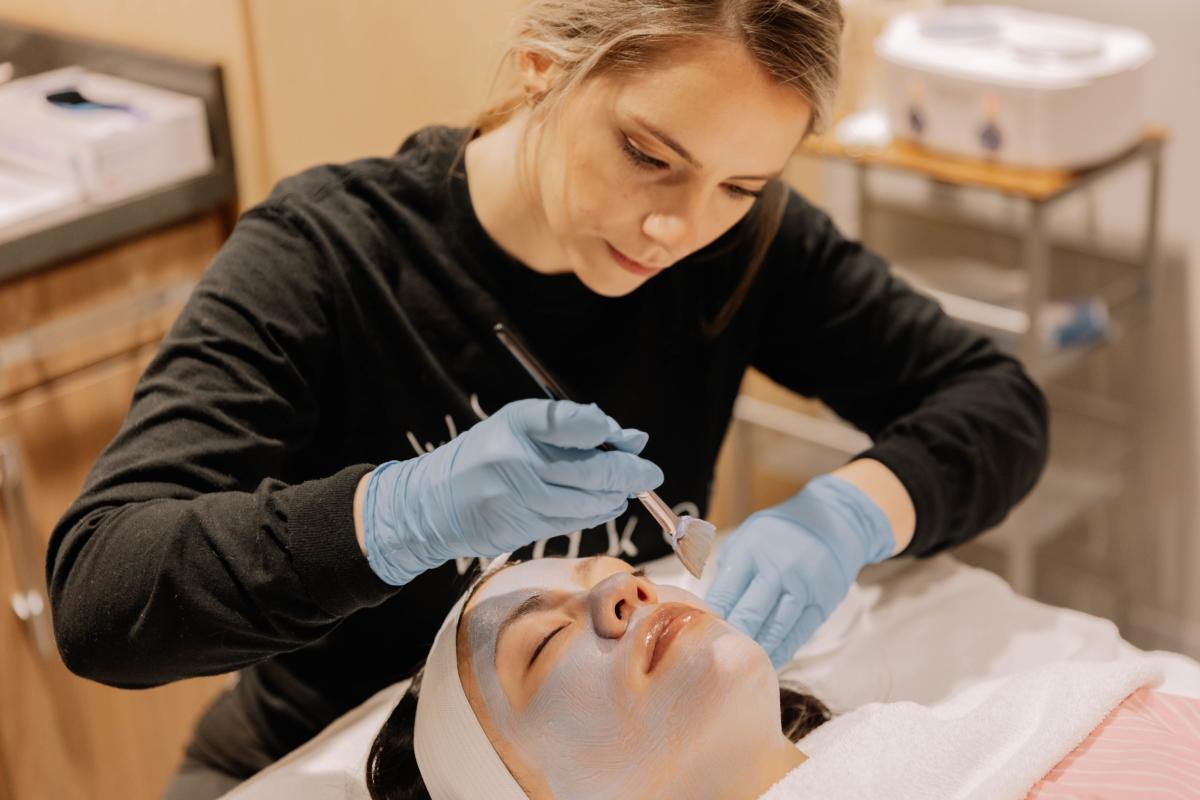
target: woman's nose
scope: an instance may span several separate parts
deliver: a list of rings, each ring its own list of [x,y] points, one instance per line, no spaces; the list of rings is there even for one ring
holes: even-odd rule
[[[675,253],[684,251],[690,227],[686,219],[679,214],[661,213],[652,213],[647,216],[643,224],[643,232],[649,238],[667,251],[673,259]]]
[[[590,591],[588,601],[594,627],[597,633],[604,638],[619,638],[623,636],[637,607],[658,603],[658,597],[653,585],[645,580],[626,572],[620,572],[610,576],[597,584]]]

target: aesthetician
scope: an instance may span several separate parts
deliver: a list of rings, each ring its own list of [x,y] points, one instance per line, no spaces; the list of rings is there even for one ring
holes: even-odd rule
[[[705,513],[717,456],[744,373],[751,366],[800,395],[818,398],[873,439],[870,449],[781,504],[755,513],[725,542],[709,602],[783,663],[833,609],[863,566],[899,554],[930,555],[996,524],[1036,481],[1047,453],[1045,400],[1017,363],[891,276],[884,261],[841,235],[826,216],[777,177],[804,136],[822,124],[836,80],[842,14],[835,0],[538,0],[523,11],[511,51],[520,89],[465,128],[426,127],[389,157],[318,167],[285,180],[239,220],[138,385],[128,417],[52,535],[47,575],[61,657],[79,675],[116,686],[141,687],[240,669],[240,680],[204,714],[168,798],[213,798],[311,738],[333,719],[412,669],[468,579],[471,561],[518,548],[518,556],[612,554],[636,563],[670,553],[658,526],[628,497],[652,487],[683,513]],[[515,329],[581,404],[535,400],[538,390],[492,335],[497,321]]]

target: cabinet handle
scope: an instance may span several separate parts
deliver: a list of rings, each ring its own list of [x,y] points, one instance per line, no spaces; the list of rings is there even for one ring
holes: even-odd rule
[[[20,454],[16,441],[11,438],[0,439],[0,501],[3,507],[9,554],[15,576],[16,584],[10,599],[11,609],[24,624],[40,657],[45,660],[53,659],[55,649],[47,602],[43,587],[41,554],[43,550],[33,528],[22,477]]]

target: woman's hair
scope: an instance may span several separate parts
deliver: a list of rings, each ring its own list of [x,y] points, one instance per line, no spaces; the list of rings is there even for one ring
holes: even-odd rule
[[[415,720],[423,673],[422,668],[417,670],[409,686],[373,741],[365,767],[368,791],[373,800],[431,800],[417,763],[414,747]],[[780,695],[782,730],[789,740],[796,742],[832,717],[830,710],[815,697],[803,693],[796,688],[781,684]],[[476,579],[468,591],[465,606],[487,578],[520,562],[512,559],[502,567]]]
[[[517,19],[505,61],[513,61],[524,51],[550,60],[558,70],[558,80],[543,94],[531,97],[517,90],[477,115],[472,127],[485,131],[504,122],[523,106],[531,103],[535,117],[545,119],[586,80],[606,74],[637,73],[651,68],[674,48],[703,39],[719,39],[743,44],[756,62],[779,84],[794,88],[812,108],[809,130],[823,129],[838,81],[840,40],[844,22],[839,0],[533,0]],[[770,182],[742,229],[744,239],[738,243],[749,255],[745,269],[722,307],[702,325],[705,335],[714,336],[726,326],[742,302],[777,233],[787,199],[787,191],[779,179]]]
[[[533,0],[517,18],[505,60],[513,60],[524,51],[549,59],[557,68],[560,77],[546,93],[536,98],[536,114],[547,115],[586,80],[606,74],[643,72],[676,47],[703,39],[718,39],[742,43],[761,67],[780,84],[793,87],[812,106],[811,130],[822,129],[837,86],[840,42],[844,21],[838,0]],[[475,126],[485,131],[507,120],[526,100],[522,92],[516,92],[477,115]]]

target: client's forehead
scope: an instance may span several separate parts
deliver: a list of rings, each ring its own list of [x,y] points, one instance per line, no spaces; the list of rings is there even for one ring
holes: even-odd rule
[[[599,580],[618,571],[631,571],[631,567],[619,559],[603,556],[582,559],[546,558],[521,563],[501,570],[491,577],[476,591],[466,610],[489,600],[535,589],[548,590],[575,591],[590,588]]]

